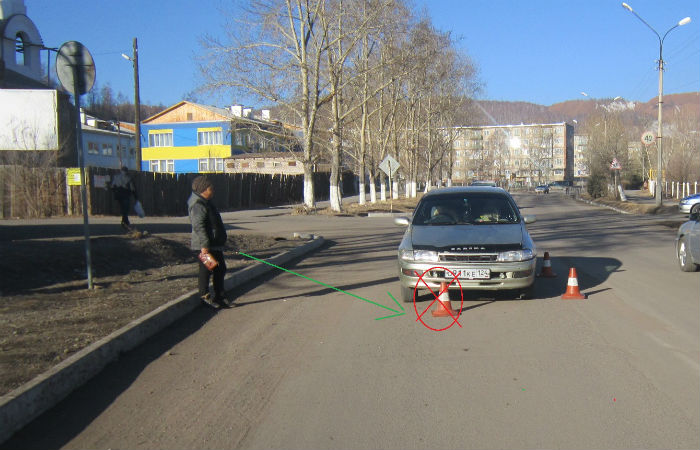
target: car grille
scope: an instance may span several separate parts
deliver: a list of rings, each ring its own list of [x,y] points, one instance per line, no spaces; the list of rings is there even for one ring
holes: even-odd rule
[[[439,262],[461,262],[474,263],[493,262],[497,260],[498,254],[496,253],[439,253]]]

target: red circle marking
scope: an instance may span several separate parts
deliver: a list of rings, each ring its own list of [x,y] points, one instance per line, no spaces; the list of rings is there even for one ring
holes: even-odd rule
[[[421,322],[426,327],[434,331],[442,331],[448,329],[456,323],[458,326],[462,327],[458,320],[462,312],[464,299],[461,284],[457,276],[451,270],[444,267],[438,267],[432,267],[423,272],[421,275],[414,271],[419,278],[414,289],[413,299],[414,307],[417,316],[416,320]],[[461,298],[460,308],[455,317],[450,314],[453,320],[449,325],[443,328],[434,328],[425,323],[422,319],[422,317],[438,299],[438,296],[433,291],[423,279],[423,278],[430,270],[439,269],[448,272],[452,275],[452,279],[448,284],[447,288],[455,282],[458,284]],[[434,296],[433,300],[422,313],[419,314],[417,310],[416,297],[418,286],[422,282]]]

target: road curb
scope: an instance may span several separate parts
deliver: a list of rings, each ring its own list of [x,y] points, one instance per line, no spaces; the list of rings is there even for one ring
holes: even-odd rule
[[[14,433],[65,398],[74,390],[95,376],[108,364],[118,358],[120,354],[130,350],[142,343],[147,339],[197,308],[201,303],[197,290],[193,290],[161,306],[81,350],[18,388],[0,397],[0,444],[11,437]],[[232,274],[225,279],[225,289],[229,290],[273,270],[272,266],[259,262]],[[312,236],[310,241],[300,246],[266,259],[269,263],[280,265],[300,257],[317,249],[325,242],[323,236]]]
[[[593,201],[576,198],[576,200],[594,206],[606,208],[623,214],[633,215],[634,213],[627,211],[611,206],[599,203]]]

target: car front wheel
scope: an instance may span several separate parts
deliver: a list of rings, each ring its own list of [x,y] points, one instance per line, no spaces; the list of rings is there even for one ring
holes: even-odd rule
[[[685,272],[691,272],[699,270],[697,265],[690,261],[690,256],[688,253],[689,249],[685,237],[682,237],[679,241],[677,249],[677,256],[679,265],[681,270]]]
[[[401,297],[403,302],[405,303],[409,303],[413,302],[414,289],[401,286]]]
[[[690,214],[694,214],[700,212],[700,203],[696,203],[698,204],[693,205],[690,211]]]

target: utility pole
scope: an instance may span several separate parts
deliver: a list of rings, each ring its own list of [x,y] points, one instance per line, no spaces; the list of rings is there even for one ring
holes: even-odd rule
[[[134,36],[133,43],[133,56],[134,78],[134,87],[135,91],[134,95],[135,99],[135,128],[136,150],[136,170],[141,171],[142,162],[141,164],[142,156],[141,142],[140,121],[140,100],[138,58],[138,49],[137,38]]]

